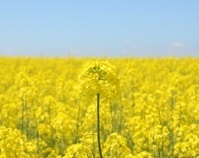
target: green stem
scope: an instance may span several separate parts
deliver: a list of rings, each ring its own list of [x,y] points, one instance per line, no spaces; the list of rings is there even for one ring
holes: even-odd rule
[[[102,155],[101,145],[100,140],[100,106],[99,108],[100,102],[100,93],[97,93],[97,132],[98,146],[100,158],[103,158]]]

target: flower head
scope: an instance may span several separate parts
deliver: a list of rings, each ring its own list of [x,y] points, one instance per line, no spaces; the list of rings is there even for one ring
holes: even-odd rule
[[[97,61],[93,62],[87,62],[83,67],[83,69],[79,77],[80,86],[79,88],[80,92],[85,98],[90,100],[91,99],[97,94],[99,93],[109,99],[111,98],[117,93],[119,85],[119,81],[116,74],[115,73],[115,67],[110,64],[109,63],[108,61],[102,62],[104,61]]]

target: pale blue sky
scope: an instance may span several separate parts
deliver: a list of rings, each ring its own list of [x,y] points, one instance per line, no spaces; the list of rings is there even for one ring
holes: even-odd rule
[[[0,0],[0,55],[54,56],[66,56],[70,54],[74,56],[199,56],[199,0],[69,0]]]

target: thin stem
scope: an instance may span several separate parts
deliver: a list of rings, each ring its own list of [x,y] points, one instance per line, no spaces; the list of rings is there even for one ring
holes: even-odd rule
[[[100,140],[100,106],[99,108],[100,102],[100,93],[97,93],[97,132],[98,146],[100,158],[103,158],[102,155],[101,145]]]

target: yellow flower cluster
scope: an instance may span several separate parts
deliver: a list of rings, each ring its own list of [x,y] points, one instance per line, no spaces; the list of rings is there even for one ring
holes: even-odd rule
[[[93,61],[95,62],[90,61],[92,62],[87,62],[83,67],[83,69],[80,75],[79,80],[80,84],[79,89],[80,89],[80,93],[83,94],[86,99],[91,100],[92,100],[96,94],[100,93],[101,96],[107,98],[105,99],[109,99],[111,98],[117,93],[119,85],[119,81],[116,74],[115,73],[115,69],[107,60],[106,62],[100,61]]]
[[[7,128],[3,126],[1,126],[0,129],[0,157],[3,158],[12,158],[17,157],[30,158],[34,155],[36,155],[36,144],[33,142],[28,142],[28,141],[22,133],[16,129]]]
[[[192,158],[199,157],[199,58],[120,58],[92,59],[88,62],[83,58],[36,58],[0,57],[0,158],[87,158],[99,158],[97,139],[96,114],[96,103],[93,99],[99,92],[104,103],[100,105],[101,140],[102,154],[104,158],[163,158],[167,157],[176,158]],[[120,95],[116,98],[118,91]]]

